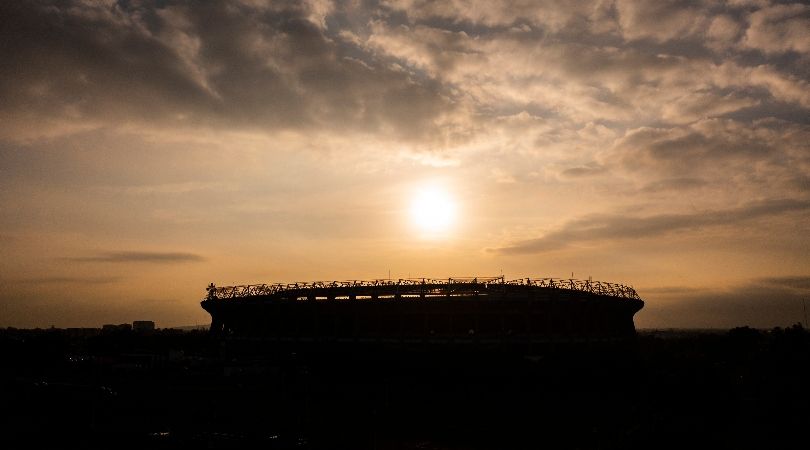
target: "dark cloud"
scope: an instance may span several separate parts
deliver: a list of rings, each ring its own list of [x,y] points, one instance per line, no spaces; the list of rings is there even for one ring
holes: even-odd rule
[[[548,233],[542,237],[518,242],[512,245],[491,250],[499,253],[510,254],[525,254],[538,253],[563,248],[575,243],[609,240],[618,240],[657,237],[681,230],[692,230],[725,225],[735,225],[748,220],[810,210],[810,200],[779,199],[750,203],[738,208],[689,214],[664,214],[642,217],[630,215],[589,215],[566,223],[562,228]]]
[[[756,281],[758,283],[767,286],[775,286],[783,288],[794,289],[798,291],[806,291],[810,294],[810,276],[785,276],[783,277],[778,277],[762,278]]]
[[[0,59],[0,96],[4,99],[0,114],[6,123],[2,133],[14,137],[36,125],[55,127],[71,125],[111,125],[134,122],[160,127],[208,126],[266,130],[309,129],[391,133],[401,139],[419,139],[434,133],[433,120],[452,109],[449,91],[431,80],[414,78],[408,71],[397,69],[329,31],[312,18],[313,7],[293,2],[262,6],[236,2],[203,3],[180,1],[153,3],[107,3],[40,1],[3,4],[0,11]]]
[[[157,263],[155,264],[170,263],[200,262],[206,260],[202,256],[190,253],[174,252],[154,252],[132,251],[119,251],[102,253],[92,256],[67,258],[69,261],[95,263],[93,262],[106,263]]]
[[[794,187],[799,190],[803,192],[810,192],[810,175],[798,175],[791,180]]]
[[[807,110],[798,105],[780,102],[765,102],[741,109],[723,115],[723,117],[744,123],[752,123],[764,117],[772,118],[780,120],[784,123],[792,123],[810,126],[810,115],[808,115]]]
[[[766,53],[777,53],[792,52],[807,53],[810,49],[810,5],[794,3],[792,4],[780,4],[770,5],[760,10],[753,12],[750,17],[750,26],[747,30],[744,41],[746,46],[760,50]]]
[[[123,278],[117,277],[81,277],[59,276],[52,277],[30,278],[13,280],[14,283],[27,285],[76,284],[82,285],[97,284],[108,284],[120,281]]]
[[[669,294],[666,301],[656,298],[657,290],[648,288],[640,293],[647,296],[643,317],[638,319],[654,327],[706,327],[723,328],[746,326],[768,328],[776,326],[788,326],[804,320],[803,304],[810,292],[810,276],[793,276],[791,277],[764,278],[756,279],[726,288],[708,289],[680,292],[659,292],[663,294]]]
[[[461,24],[479,29],[494,28],[506,30],[516,29],[522,31],[521,26],[539,28],[552,32],[562,31],[569,27],[574,27],[579,30],[588,25],[600,28],[607,28],[606,22],[614,22],[611,12],[611,5],[597,0],[552,1],[538,2],[515,1],[495,2],[480,0],[465,1],[463,7],[457,3],[425,0],[385,2],[385,8],[405,14],[413,21],[437,24],[436,19],[444,19],[455,25]]]
[[[643,1],[629,0],[618,0],[616,4],[622,35],[628,39],[640,39],[645,38],[657,41],[665,41],[675,39],[682,39],[699,32],[707,27],[706,19],[710,16],[700,1],[668,0]]]
[[[677,191],[684,191],[698,188],[706,186],[708,184],[705,180],[698,178],[681,177],[677,178],[669,178],[660,180],[647,184],[641,191],[648,192]]]
[[[775,148],[766,141],[765,136],[756,136],[751,129],[734,124],[726,124],[731,128],[725,128],[724,124],[708,123],[706,127],[643,128],[629,132],[617,145],[617,154],[622,155],[623,164],[629,168],[656,166],[663,170],[670,169],[676,171],[689,170],[693,172],[701,167],[696,167],[698,161],[705,163],[709,161],[730,160],[747,156],[760,159],[767,158]]]
[[[723,180],[721,187],[742,193],[743,186],[750,188],[757,185],[757,192],[775,196],[790,193],[800,194],[803,189],[797,181],[805,178],[808,168],[808,155],[810,151],[810,130],[808,126],[772,119],[747,124],[725,119],[710,119],[685,126],[667,127],[646,127],[628,131],[604,156],[605,163],[652,180],[643,188],[643,192],[682,191],[706,186],[709,180]]]
[[[600,175],[606,173],[606,168],[599,166],[581,166],[567,169],[562,172],[562,175],[567,177],[574,178],[590,177]]]
[[[698,288],[686,286],[661,286],[659,287],[653,287],[649,288],[637,289],[641,296],[643,297],[650,294],[654,295],[658,294],[663,295],[678,295],[695,293],[700,292],[705,292],[705,289]]]
[[[806,63],[789,74],[776,68],[783,52],[769,50],[775,45],[798,51],[806,46],[805,9],[797,5],[756,8],[691,1],[470,2],[470,7],[458,8],[453,2],[275,2],[268,4],[236,1],[205,3],[186,1],[101,3],[43,0],[2,4],[0,14],[0,97],[1,136],[19,137],[103,125],[145,123],[153,127],[207,127],[272,131],[293,129],[373,133],[404,140],[446,139],[448,134],[466,135],[449,116],[476,117],[476,113],[532,108],[553,111],[562,119],[653,120],[682,124],[758,106],[768,109],[761,91],[782,102],[808,106]],[[766,49],[764,56],[751,64],[742,63],[741,48]],[[699,134],[678,137],[685,144],[705,145]],[[749,16],[748,48],[739,43]],[[548,99],[561,91],[565,99]]]

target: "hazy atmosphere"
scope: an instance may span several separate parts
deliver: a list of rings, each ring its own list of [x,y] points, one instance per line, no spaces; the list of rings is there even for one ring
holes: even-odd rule
[[[199,303],[209,282],[221,285],[291,281],[466,276],[591,278],[633,285],[647,305],[635,318],[637,327],[781,327],[804,320],[802,302],[810,291],[810,4],[766,1],[316,1],[305,2],[61,1],[2,2],[0,21],[0,327],[78,327],[153,319],[160,328],[210,322]]]

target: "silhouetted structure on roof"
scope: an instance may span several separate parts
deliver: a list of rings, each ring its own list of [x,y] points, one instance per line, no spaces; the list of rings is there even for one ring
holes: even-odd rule
[[[102,327],[102,332],[108,333],[113,332],[123,332],[132,330],[132,325],[127,323],[122,324],[104,324]]]
[[[151,332],[155,331],[155,325],[154,321],[133,321],[132,326],[132,330],[138,332]]]
[[[494,344],[622,340],[635,335],[633,316],[644,304],[633,288],[613,283],[567,279],[523,279],[508,281],[501,277],[483,278],[414,279],[276,284],[218,287],[211,284],[201,306],[212,315],[211,332],[247,337],[257,337],[284,342],[390,343],[425,344]]]

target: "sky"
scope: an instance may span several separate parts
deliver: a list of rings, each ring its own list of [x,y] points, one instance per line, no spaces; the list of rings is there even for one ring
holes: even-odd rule
[[[150,319],[163,327],[209,323],[199,304],[207,286],[314,280],[471,276],[587,278],[633,285],[647,305],[635,318],[638,328],[786,326],[803,320],[803,302],[810,295],[810,4],[762,0],[358,1],[31,1],[0,4],[0,327],[88,327]]]

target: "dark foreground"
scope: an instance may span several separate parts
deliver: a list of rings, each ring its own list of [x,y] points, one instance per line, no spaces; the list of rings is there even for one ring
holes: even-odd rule
[[[764,332],[743,328],[718,333],[674,332],[642,333],[628,346],[559,346],[533,349],[531,358],[505,348],[476,351],[463,347],[431,351],[408,349],[366,349],[358,351],[322,346],[295,349],[269,348],[261,343],[218,339],[201,332],[159,331],[145,335],[127,331],[104,333],[76,330],[0,330],[2,405],[0,448],[127,448],[402,449],[482,449],[557,448],[563,449],[694,448],[809,448],[810,434],[810,333],[798,327]]]

